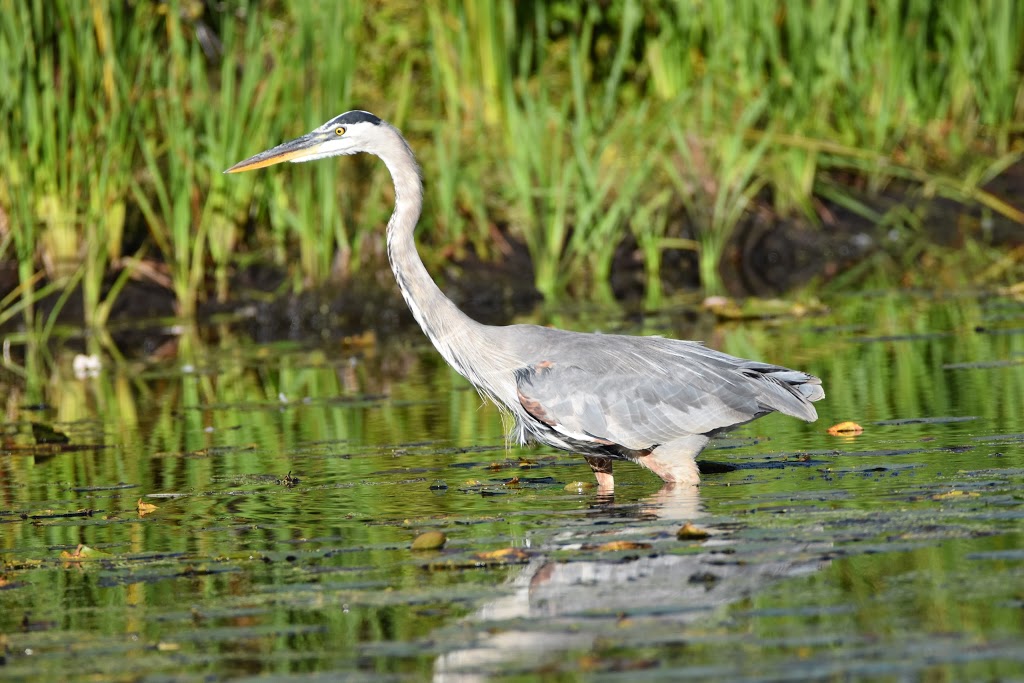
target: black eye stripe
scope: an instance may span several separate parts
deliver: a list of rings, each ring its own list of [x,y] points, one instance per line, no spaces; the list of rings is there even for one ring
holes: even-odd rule
[[[346,112],[336,117],[329,122],[332,127],[345,126],[360,123],[370,123],[374,125],[378,125],[382,122],[380,118],[368,112],[359,110]]]

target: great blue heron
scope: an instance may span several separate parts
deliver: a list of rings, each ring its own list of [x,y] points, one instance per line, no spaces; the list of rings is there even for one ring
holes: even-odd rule
[[[350,111],[335,117],[304,136],[262,152],[229,168],[227,174],[255,169],[286,161],[299,162],[364,152],[377,155],[389,169],[395,188],[395,208],[387,226],[387,253],[400,289],[417,322],[445,360],[480,392],[515,419],[510,439],[521,444],[532,441],[584,455],[603,491],[613,490],[612,460],[623,459],[641,464],[669,484],[694,485],[700,481],[695,458],[715,433],[776,411],[812,422],[818,417],[811,403],[825,397],[819,379],[803,372],[724,354],[694,342],[662,338],[574,332],[531,325],[485,326],[464,315],[437,287],[419,257],[412,237],[422,210],[423,188],[419,166],[406,140],[395,127],[366,111]]]

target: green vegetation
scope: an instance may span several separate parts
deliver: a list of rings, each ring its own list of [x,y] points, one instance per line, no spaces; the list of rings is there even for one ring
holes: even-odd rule
[[[1024,223],[1020,209],[980,187],[1020,159],[1024,111],[1024,5],[1007,1],[845,0],[827,6],[812,2],[516,2],[402,1],[226,3],[1,0],[0,27],[0,260],[16,266],[17,287],[0,295],[0,323],[20,314],[29,327],[45,331],[52,322],[35,314],[41,296],[82,291],[86,324],[100,329],[128,278],[148,278],[172,289],[181,314],[191,316],[205,298],[228,299],[235,269],[260,260],[288,269],[293,290],[380,266],[383,259],[381,232],[392,202],[385,172],[370,160],[314,164],[227,179],[219,172],[237,160],[304,132],[346,108],[369,108],[404,129],[421,158],[429,186],[421,240],[437,248],[427,259],[476,254],[493,261],[502,257],[498,232],[525,244],[535,268],[535,286],[550,299],[570,294],[607,300],[613,258],[627,236],[634,240],[647,275],[648,301],[657,302],[666,250],[697,250],[701,282],[708,291],[720,289],[718,267],[734,227],[755,206],[776,216],[823,224],[821,202],[855,211],[873,222],[924,232],[919,215],[872,200],[898,182],[901,197],[947,197],[981,208],[975,261],[990,281],[1014,278],[1018,259],[984,249],[982,224],[993,215]]]

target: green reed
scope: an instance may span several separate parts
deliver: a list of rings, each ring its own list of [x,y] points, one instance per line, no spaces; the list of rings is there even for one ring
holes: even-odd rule
[[[607,300],[613,261],[629,235],[646,272],[648,303],[659,301],[663,254],[670,249],[697,250],[702,284],[710,291],[722,288],[717,269],[737,223],[750,215],[751,205],[816,222],[821,197],[906,230],[903,214],[872,208],[870,198],[899,180],[914,199],[944,196],[1023,223],[1022,209],[981,187],[1024,155],[1016,138],[1024,119],[1024,88],[1018,75],[1024,56],[1024,9],[1012,2],[839,1],[826,8],[814,2],[648,3],[626,0],[603,4],[415,2],[283,3],[268,7],[239,0],[216,8],[173,2],[120,7],[99,3],[2,0],[0,16],[0,209],[9,228],[0,230],[0,258],[17,263],[19,288],[0,294],[0,322],[19,316],[41,330],[53,321],[35,321],[34,310],[43,295],[82,291],[88,325],[102,327],[122,287],[132,277],[164,281],[188,316],[207,298],[229,299],[234,270],[253,261],[269,261],[287,270],[296,289],[382,265],[381,234],[392,200],[386,173],[370,160],[318,164],[229,177],[219,173],[231,163],[298,134],[349,108],[368,108],[404,128],[424,165],[428,191],[422,237],[428,261],[475,253],[490,261],[503,258],[502,233],[526,245],[534,264],[534,284],[551,300],[570,295]],[[1013,279],[1017,268],[977,249],[986,281]]]
[[[7,6],[0,21],[0,59],[4,65],[0,79],[5,93],[0,103],[8,124],[7,134],[0,137],[0,151],[5,161],[5,181],[0,189],[0,205],[8,216],[19,277],[18,298],[0,317],[4,319],[19,310],[31,327],[36,299],[52,291],[81,285],[88,325],[102,325],[111,301],[103,301],[102,284],[120,253],[125,216],[126,179],[130,169],[117,141],[129,124],[113,74],[113,39],[109,18],[103,6],[95,5],[89,13],[43,3],[24,3]],[[56,55],[40,47],[50,12],[65,29],[52,39],[60,44]],[[89,107],[77,107],[70,83],[94,95]],[[51,285],[37,289],[44,272]]]

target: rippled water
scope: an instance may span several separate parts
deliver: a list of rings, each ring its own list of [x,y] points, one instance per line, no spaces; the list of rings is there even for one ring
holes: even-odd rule
[[[220,680],[224,679],[473,680],[1003,680],[1024,678],[1024,392],[1024,305],[1011,299],[878,296],[839,301],[821,316],[682,326],[680,310],[625,322],[598,315],[552,317],[561,326],[699,337],[726,351],[807,369],[823,377],[828,395],[815,425],[770,415],[721,438],[704,455],[706,478],[698,493],[665,493],[650,474],[621,464],[614,501],[566,485],[592,478],[581,458],[545,450],[505,449],[501,419],[416,336],[368,346],[258,347],[227,336],[215,345],[183,336],[173,361],[111,365],[96,379],[74,380],[66,356],[23,379],[7,375],[0,387],[8,411],[0,463],[0,638],[3,680]],[[449,540],[441,551],[411,552],[410,541],[428,529],[443,531]],[[848,419],[865,427],[857,437],[830,437],[825,428]],[[39,444],[33,421],[67,435],[69,443]],[[708,538],[676,535],[687,522]]]

